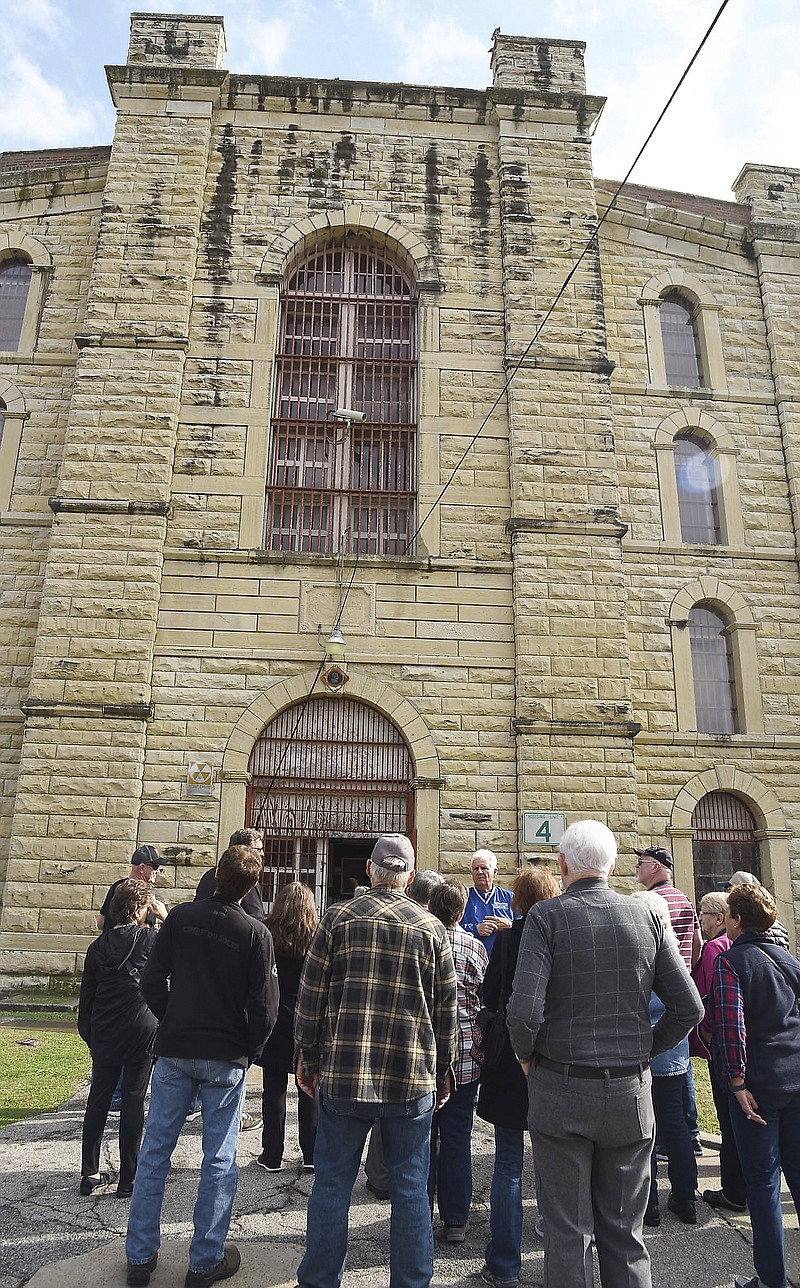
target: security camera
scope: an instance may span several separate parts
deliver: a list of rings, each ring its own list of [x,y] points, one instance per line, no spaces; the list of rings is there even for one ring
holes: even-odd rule
[[[346,408],[336,408],[332,414],[334,418],[348,420],[363,423],[366,419],[366,413]]]

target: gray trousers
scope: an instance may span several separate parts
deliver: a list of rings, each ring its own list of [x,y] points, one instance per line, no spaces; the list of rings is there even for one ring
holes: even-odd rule
[[[633,1077],[614,1079],[575,1079],[563,1074],[534,1067],[529,1076],[529,1121],[540,1188],[540,1210],[544,1218],[545,1240],[544,1288],[593,1288],[591,1237],[595,1239],[603,1288],[651,1288],[650,1260],[641,1232],[650,1184],[650,1156],[654,1131],[650,1070]]]

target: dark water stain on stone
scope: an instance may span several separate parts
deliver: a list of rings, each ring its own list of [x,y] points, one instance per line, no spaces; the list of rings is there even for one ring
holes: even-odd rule
[[[431,142],[424,155],[425,177],[425,198],[424,205],[426,220],[426,229],[429,243],[435,251],[440,248],[441,240],[441,186],[438,151],[435,144]]]
[[[211,280],[220,283],[229,281],[233,222],[236,212],[238,153],[232,125],[224,126],[222,139],[217,150],[223,159],[218,173],[210,206],[203,219],[203,232],[205,240],[205,254]]]
[[[260,167],[263,150],[263,143],[262,139],[258,138],[253,141],[250,152],[250,159],[248,167],[248,178],[257,181],[260,176]]]
[[[166,229],[162,216],[162,200],[164,185],[161,181],[153,181],[148,187],[146,200],[142,202],[141,207],[142,213],[137,220],[137,225],[145,242],[152,246],[158,238]]]

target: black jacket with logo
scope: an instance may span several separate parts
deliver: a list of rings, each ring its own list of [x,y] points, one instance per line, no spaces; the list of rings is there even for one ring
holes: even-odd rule
[[[248,1065],[259,1054],[274,1025],[279,1006],[279,990],[271,936],[266,927],[243,912],[239,904],[217,897],[174,906],[163,924],[142,978],[142,990],[150,1008],[160,1021],[155,1050],[158,1055],[226,1061]]]
[[[155,929],[130,923],[114,927],[103,933],[90,945],[86,955],[80,991],[78,1015],[78,1032],[91,1050],[93,1061],[99,1064],[137,1063],[145,1059],[152,1049],[157,1023],[142,994],[139,980],[159,934]]]

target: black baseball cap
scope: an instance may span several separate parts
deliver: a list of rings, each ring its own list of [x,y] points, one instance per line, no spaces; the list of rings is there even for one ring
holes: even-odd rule
[[[161,866],[161,862],[159,854],[156,848],[151,845],[142,845],[137,848],[132,855],[131,862],[132,866],[142,865],[146,865],[150,867],[154,870],[158,870]]]
[[[638,849],[634,848],[634,853],[641,858],[651,858],[671,870],[674,868],[673,858],[670,852],[664,848],[659,846],[654,846],[643,849]]]

